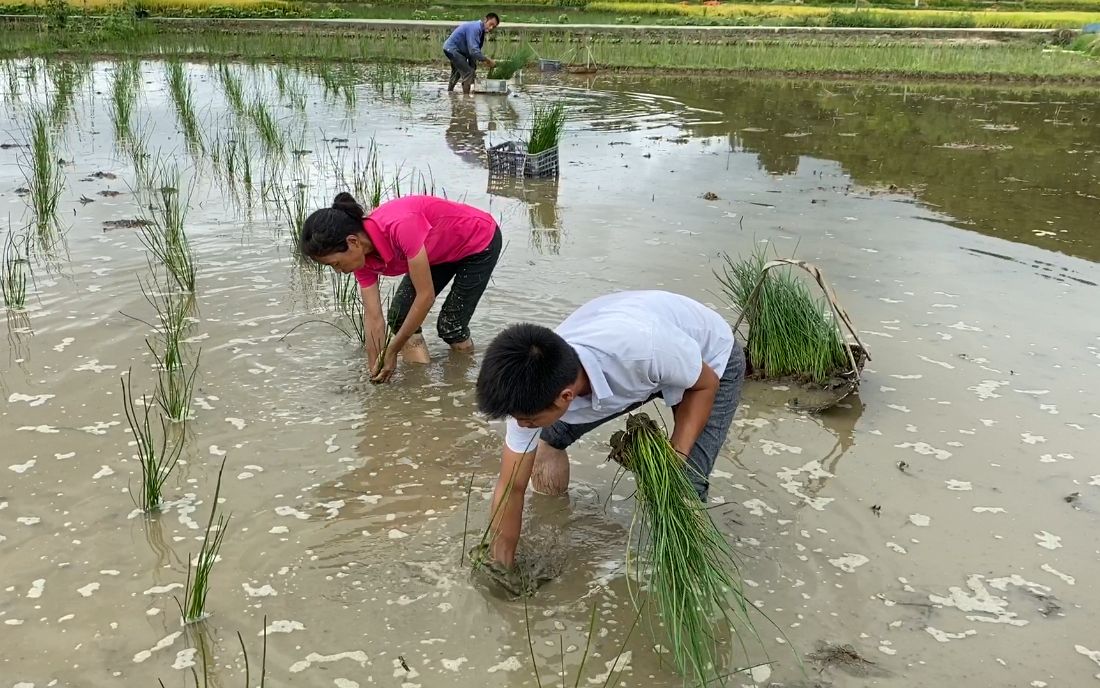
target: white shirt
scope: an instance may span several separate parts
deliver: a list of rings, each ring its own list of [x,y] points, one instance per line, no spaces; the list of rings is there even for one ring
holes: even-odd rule
[[[734,335],[730,326],[718,313],[685,296],[662,291],[626,291],[599,297],[581,306],[554,330],[573,347],[590,382],[591,395],[575,398],[561,420],[571,424],[590,423],[608,418],[659,392],[670,407],[682,400],[685,391],[696,383],[705,363],[721,378],[734,346]],[[511,450],[522,453],[534,450],[540,428],[521,428],[513,418],[508,418],[506,444]]]

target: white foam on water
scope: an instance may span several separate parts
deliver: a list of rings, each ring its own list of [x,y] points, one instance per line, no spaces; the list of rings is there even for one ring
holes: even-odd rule
[[[66,337],[62,339],[60,344],[54,346],[53,350],[57,352],[61,352],[75,341],[75,339],[71,337]]]
[[[92,582],[82,587],[77,589],[77,591],[80,595],[84,597],[88,597],[92,596],[95,592],[99,590],[100,586],[100,582]]]
[[[899,544],[890,541],[885,544],[888,548],[895,552],[903,555],[907,554],[907,550]]]
[[[41,517],[32,516],[30,517],[18,517],[16,520],[18,523],[29,526],[38,525],[41,521]]]
[[[54,455],[56,460],[63,460],[75,457],[77,452],[69,452],[67,453],[55,453]]]
[[[950,370],[954,370],[955,366],[945,362],[929,358],[920,354],[919,358],[925,362],[940,366],[946,369]]]
[[[870,559],[862,554],[846,553],[842,556],[834,559],[828,559],[829,563],[843,571],[849,573],[853,573],[855,569],[868,563]]]
[[[27,402],[32,407],[40,406],[46,403],[50,399],[55,398],[56,395],[50,394],[28,395],[17,393],[12,393],[8,399],[8,403]]]
[[[952,479],[944,481],[948,490],[959,491],[972,491],[972,484],[968,481],[963,481]]]
[[[252,587],[247,583],[242,583],[242,587],[249,597],[269,597],[276,596],[279,594],[269,584],[265,584],[257,588]]]
[[[59,430],[56,427],[48,425],[39,425],[37,426],[22,426],[16,429],[19,431],[27,431],[36,432],[44,434],[58,434]]]
[[[35,459],[31,459],[26,462],[22,464],[14,464],[7,467],[12,471],[18,474],[22,474],[35,466],[37,462]]]
[[[364,667],[368,661],[367,653],[357,650],[327,655],[323,655],[316,653],[310,653],[306,658],[291,665],[289,671],[292,673],[299,673],[309,668],[314,664],[319,663],[330,663],[346,659],[359,663],[360,667]]]
[[[924,629],[928,633],[939,642],[944,643],[949,642],[954,639],[962,639],[967,637],[976,635],[977,631],[972,628],[960,633],[954,633],[946,632],[929,626]]]
[[[258,633],[257,635],[262,637],[264,634],[281,633],[287,634],[296,631],[305,630],[305,626],[301,622],[292,620],[275,620],[267,626],[265,630]]]
[[[987,380],[983,380],[980,384],[967,387],[967,390],[975,393],[981,401],[995,398],[999,398],[1002,396],[996,393],[997,388],[1010,384],[1007,381]]]
[[[279,506],[274,509],[275,513],[280,516],[292,516],[299,520],[306,520],[310,518],[310,515],[295,508],[288,506]]]
[[[33,580],[31,587],[25,596],[30,599],[37,599],[42,597],[46,581],[44,578]]]
[[[1034,534],[1034,537],[1038,540],[1037,545],[1050,550],[1054,550],[1062,547],[1061,541],[1061,537],[1044,530]]]
[[[1100,667],[1100,651],[1093,651],[1082,645],[1075,645],[1075,651],[1080,654],[1090,659]],[[1100,679],[1100,673],[1096,673],[1095,678]]]
[[[289,528],[286,526],[273,526],[268,532],[271,534],[284,534],[289,532]]]
[[[382,495],[361,495],[355,498],[358,500],[365,503],[371,505],[376,505],[382,499]]]
[[[1008,599],[990,593],[989,587],[1004,592],[1011,586],[1024,587],[1038,596],[1051,592],[1049,587],[1027,581],[1018,575],[986,579],[982,574],[971,574],[967,580],[967,590],[954,586],[950,587],[948,596],[929,594],[929,601],[934,604],[956,608],[965,613],[968,620],[977,622],[1023,626],[1029,624],[1027,620],[1018,618],[1018,614],[1008,610]]]
[[[1006,513],[1006,509],[1002,507],[976,506],[971,509],[975,513],[986,513],[995,514]]]
[[[777,510],[769,505],[761,499],[753,499],[743,502],[743,506],[754,516],[763,516],[765,511],[771,514],[778,514]]]
[[[910,409],[906,406],[894,404],[887,404],[887,407],[894,410],[904,413],[909,413]]]
[[[1075,585],[1076,579],[1072,576],[1060,572],[1049,565],[1050,564],[1043,563],[1040,568],[1044,571],[1053,575],[1059,578],[1069,585]]]
[[[463,664],[468,662],[467,657],[460,657],[456,659],[442,659],[441,662],[442,666],[446,669],[453,672],[458,672]]]
[[[786,452],[797,455],[801,454],[803,450],[801,447],[791,446],[773,440],[760,439],[759,441],[763,454],[772,456],[779,455],[783,452]]]
[[[502,671],[508,671],[508,672],[520,670],[522,666],[517,656],[513,656],[492,666],[487,669],[488,673],[496,673]]]
[[[968,324],[963,321],[960,321],[952,325],[948,325],[947,327],[953,329],[961,331],[982,332],[981,328],[974,326]]]
[[[93,480],[97,480],[101,478],[109,476],[114,474],[114,470],[106,465],[101,465],[101,469],[92,476]]]
[[[901,449],[910,448],[918,454],[923,455],[930,455],[939,460],[944,460],[948,459],[953,455],[949,451],[936,448],[925,442],[908,442],[894,445],[897,448]]]
[[[334,679],[334,685],[338,688],[360,688],[360,684],[358,682],[344,678],[339,677]]]
[[[180,583],[172,583],[162,586],[155,586],[144,591],[143,594],[147,595],[164,594],[176,589],[182,589],[184,586]]]
[[[87,362],[73,369],[76,372],[92,372],[97,374],[102,373],[108,370],[113,370],[117,368],[117,366],[107,364],[101,365],[97,359],[89,359]]]
[[[909,515],[909,522],[915,526],[922,527],[928,527],[931,520],[929,516],[917,513]]]
[[[408,537],[408,534],[400,530],[396,529],[391,529],[388,533],[389,539],[402,539]]]
[[[242,430],[245,428],[246,424],[245,420],[243,419],[232,417],[228,417],[224,420],[231,424],[238,430]]]
[[[120,425],[120,421],[98,421],[91,425],[80,427],[81,430],[89,434],[102,436],[107,434],[107,432],[111,427]]]
[[[632,658],[632,651],[628,650],[611,660],[605,662],[606,671],[602,673],[587,679],[588,684],[605,685],[612,673],[617,673],[629,671]]]
[[[1045,437],[1040,435],[1034,435],[1029,432],[1021,433],[1021,438],[1024,443],[1033,445],[1040,443],[1044,443],[1047,441]]]
[[[141,651],[134,655],[133,660],[134,663],[142,663],[151,657],[153,653],[169,647],[182,635],[182,631],[177,631],[170,634],[156,643],[151,649]]]
[[[197,648],[187,648],[177,652],[176,658],[171,667],[176,670],[183,670],[195,666],[195,657],[197,653]]]

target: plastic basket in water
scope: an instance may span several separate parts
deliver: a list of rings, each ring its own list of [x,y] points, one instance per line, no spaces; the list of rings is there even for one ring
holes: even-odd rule
[[[559,176],[559,159],[557,146],[533,155],[528,154],[526,144],[521,142],[510,141],[491,147],[488,152],[490,173],[494,175],[502,175],[536,177],[544,177]]]
[[[541,71],[559,71],[562,67],[562,62],[559,60],[539,59],[539,67]]]
[[[476,81],[472,90],[477,93],[486,94],[498,94],[505,95],[509,93],[508,80],[498,79],[480,79]]]

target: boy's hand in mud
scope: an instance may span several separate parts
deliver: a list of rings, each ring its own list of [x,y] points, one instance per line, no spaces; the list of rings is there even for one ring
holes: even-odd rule
[[[387,348],[382,358],[381,365],[371,378],[371,382],[377,384],[388,382],[395,370],[397,365],[397,352],[392,346]]]

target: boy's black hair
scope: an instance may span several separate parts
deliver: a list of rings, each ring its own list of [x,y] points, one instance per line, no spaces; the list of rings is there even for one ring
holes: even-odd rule
[[[500,23],[500,19],[499,15],[493,12],[490,12],[485,15],[485,20],[494,19],[498,22],[498,25]]]
[[[363,208],[352,195],[346,192],[340,192],[335,198],[331,207],[317,210],[308,217],[302,226],[299,244],[302,254],[315,260],[330,254],[348,250],[347,237],[359,233],[364,233],[363,222],[365,215]]]
[[[574,349],[560,336],[549,328],[527,323],[508,326],[494,338],[485,352],[476,384],[478,405],[481,412],[494,419],[506,416],[531,416],[549,408],[561,392],[576,379],[580,369],[580,361]]]

